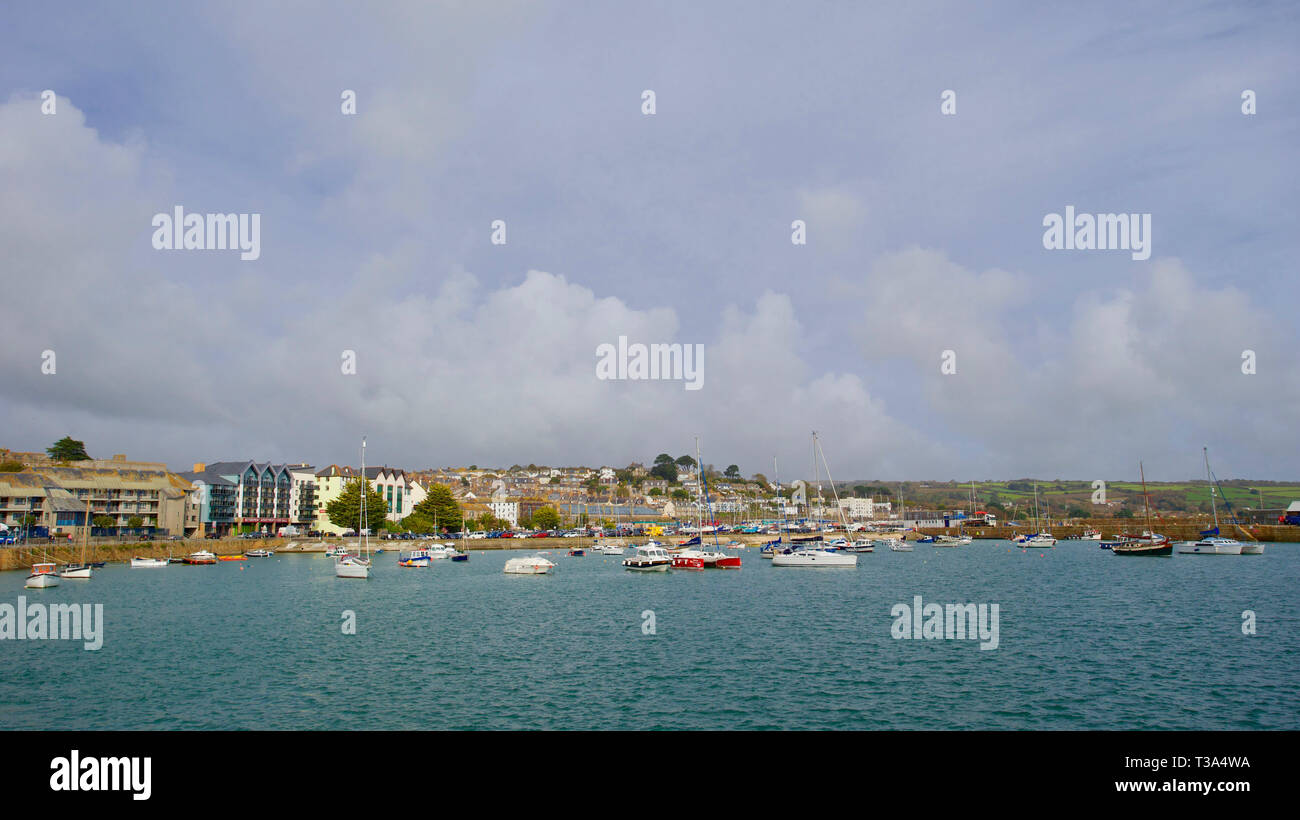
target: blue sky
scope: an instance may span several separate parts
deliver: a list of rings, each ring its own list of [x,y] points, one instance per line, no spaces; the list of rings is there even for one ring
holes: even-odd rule
[[[735,4],[294,4],[148,4],[131,7],[21,3],[0,8],[0,167],[7,217],[0,231],[13,340],[0,357],[5,446],[36,449],[69,432],[92,449],[176,464],[234,458],[348,461],[364,431],[381,459],[410,468],[459,463],[623,463],[687,449],[700,434],[708,461],[769,472],[773,456],[804,466],[809,428],[820,429],[835,473],[846,478],[1129,477],[1141,457],[1157,479],[1196,476],[1200,445],[1209,444],[1225,477],[1295,478],[1291,409],[1299,398],[1294,298],[1297,200],[1297,10],[1284,4],[1119,4],[1054,8],[1033,4]],[[262,258],[152,250],[150,217],[178,203],[193,211],[262,213]],[[618,337],[706,345],[706,387],[594,380],[595,346]],[[1152,213],[1153,256],[1143,263],[1120,251],[1045,251],[1042,218],[1069,205],[1086,212]],[[340,350],[358,351],[358,374],[339,374]],[[341,90],[357,91],[358,116],[339,114]],[[41,90],[58,93],[59,114],[40,115]],[[790,244],[791,220],[808,222],[808,245]],[[488,242],[492,219],[507,221],[507,245]],[[59,354],[57,375],[39,372],[44,349]],[[942,90],[957,92],[957,114],[940,114]],[[956,352],[957,374],[939,373],[941,351]],[[1241,114],[1242,90],[1256,92],[1258,114]],[[1257,351],[1257,373],[1240,373],[1244,349]],[[655,90],[657,113],[641,114],[642,90]]]

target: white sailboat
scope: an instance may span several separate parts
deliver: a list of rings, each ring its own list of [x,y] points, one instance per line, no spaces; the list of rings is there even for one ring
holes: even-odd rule
[[[92,567],[86,560],[89,534],[91,523],[91,505],[88,497],[86,507],[85,526],[83,532],[83,543],[81,559],[80,563],[65,565],[58,573],[60,578],[89,580],[92,576]]]
[[[796,548],[784,550],[774,554],[772,560],[774,567],[808,567],[831,568],[835,567],[852,568],[857,566],[858,558],[856,553],[814,548],[810,546],[800,545]],[[826,470],[838,508],[838,496],[822,451],[815,430],[812,434],[814,455],[814,466],[816,470],[816,455],[821,452],[822,463],[826,465]],[[840,507],[840,515],[843,520],[844,510]]]
[[[1263,554],[1263,544],[1252,544],[1252,551],[1247,554],[1241,541],[1220,536],[1219,524],[1215,499],[1215,483],[1212,477],[1208,461],[1208,448],[1203,448],[1205,463],[1214,523],[1214,528],[1202,532],[1200,540],[1178,542],[1176,545],[1178,554],[1201,555],[1224,555]]]
[[[367,513],[368,480],[365,475],[365,452],[366,440],[363,435],[361,452],[360,493],[359,530],[363,554],[357,555],[346,553],[335,556],[335,575],[340,578],[358,578],[369,579],[372,568],[368,545],[368,535],[369,531]]]
[[[1035,480],[1034,487],[1035,515],[1034,519],[1036,532],[1020,541],[1021,546],[1025,548],[1033,548],[1054,547],[1057,543],[1057,539],[1054,538],[1050,532],[1038,532],[1039,522],[1039,515],[1037,489],[1037,485]]]

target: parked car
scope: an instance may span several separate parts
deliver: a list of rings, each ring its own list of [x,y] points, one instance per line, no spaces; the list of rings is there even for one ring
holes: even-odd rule
[[[485,539],[488,537],[487,533],[484,531],[475,531],[469,534],[470,539],[476,540]]]

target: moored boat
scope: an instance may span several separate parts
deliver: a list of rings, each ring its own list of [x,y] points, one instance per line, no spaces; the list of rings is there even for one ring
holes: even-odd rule
[[[1243,550],[1242,543],[1234,539],[1215,536],[1209,536],[1194,542],[1190,541],[1178,542],[1178,554],[1195,555],[1241,555]]]
[[[25,582],[25,587],[34,589],[54,587],[60,585],[60,579],[56,570],[58,565],[48,562],[32,564],[30,573]]]
[[[130,562],[130,568],[164,568],[171,562],[167,559],[163,558],[133,557]]]
[[[548,574],[556,565],[542,555],[538,554],[530,556],[510,558],[505,564],[503,572],[507,574]]]
[[[798,548],[785,550],[773,556],[773,566],[788,567],[844,567],[849,568],[857,566],[858,559],[856,554],[811,548]]]
[[[186,556],[182,559],[184,563],[194,565],[208,565],[217,563],[217,556],[213,553],[207,550],[200,550]]]
[[[636,547],[633,554],[623,560],[622,564],[626,569],[634,571],[667,571],[674,561],[660,545],[649,543]]]

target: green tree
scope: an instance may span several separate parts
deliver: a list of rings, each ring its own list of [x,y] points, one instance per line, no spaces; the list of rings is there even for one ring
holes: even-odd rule
[[[358,477],[346,482],[339,496],[329,503],[326,507],[327,516],[333,525],[345,529],[352,529],[358,532],[367,527],[373,532],[379,529],[386,513],[387,503],[382,494],[373,488],[368,480],[364,481],[366,492],[366,524],[361,523],[361,505],[362,479]]]
[[[690,495],[685,489],[680,488],[676,488],[671,491],[672,500],[684,501],[689,499]]]
[[[451,490],[448,486],[441,484],[432,484],[429,489],[426,498],[414,507],[412,514],[418,514],[425,519],[436,521],[437,531],[456,531],[461,529],[463,524],[463,514]]]
[[[648,495],[657,497],[663,495],[663,490],[658,487],[654,487],[649,490]]]
[[[548,506],[540,508],[533,513],[532,519],[532,523],[534,527],[545,530],[551,530],[559,527],[560,521],[558,513],[553,507]]]
[[[45,450],[54,461],[70,461],[89,460],[90,456],[85,451],[84,442],[72,439],[70,436],[66,436]]]
[[[723,474],[725,478],[732,479],[740,479],[741,476],[738,465],[732,464],[727,467]]]
[[[690,468],[696,465],[695,459],[688,455],[682,455],[675,460],[676,465],[680,468]]]
[[[141,528],[144,524],[144,519],[138,515],[134,515],[129,517],[127,526],[130,528]]]
[[[656,457],[653,466],[650,471],[653,476],[673,483],[677,482],[679,473],[677,465],[669,454],[663,453]]]
[[[98,515],[93,517],[92,522],[93,526],[99,528],[112,528],[116,526],[116,521],[112,516],[104,515]]]

